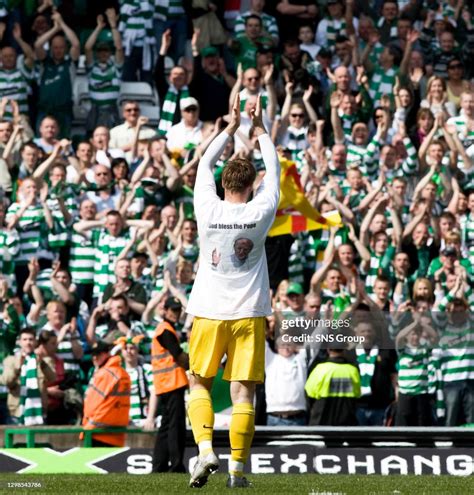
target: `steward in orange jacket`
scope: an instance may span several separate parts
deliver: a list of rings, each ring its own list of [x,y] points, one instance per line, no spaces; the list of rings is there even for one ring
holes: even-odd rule
[[[153,459],[153,472],[186,472],[183,462],[186,436],[186,419],[184,393],[189,384],[185,370],[189,367],[188,355],[181,349],[179,339],[174,327],[179,320],[183,306],[177,298],[169,297],[165,302],[164,321],[157,326],[152,343],[152,368],[155,392],[162,409],[162,419],[155,444]]]
[[[101,342],[97,342],[92,349],[93,362],[98,367],[93,376],[85,395],[84,406],[83,428],[88,429],[115,427],[126,427],[129,423],[129,418],[131,383],[129,375],[121,365],[121,356],[110,356],[111,345]],[[108,433],[93,435],[93,446],[125,446],[125,433]]]

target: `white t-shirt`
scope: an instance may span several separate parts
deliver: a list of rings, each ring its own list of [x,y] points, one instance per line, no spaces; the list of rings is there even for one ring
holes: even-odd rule
[[[267,173],[251,202],[238,204],[223,201],[217,196],[212,171],[214,164],[222,153],[229,136],[224,131],[210,145],[199,165],[194,193],[194,204],[198,227],[200,246],[199,268],[190,297],[187,312],[192,315],[210,319],[231,320],[252,317],[266,316],[271,314],[270,294],[267,264],[264,246],[267,233],[273,223],[279,199],[279,190],[280,168],[275,148],[268,134],[260,136],[259,141]]]
[[[265,370],[266,374],[265,385],[265,391],[267,407],[267,413],[278,412],[283,412],[306,411],[306,401],[304,389],[307,377],[306,352],[304,348],[297,353],[289,357],[284,357],[276,353],[272,352],[267,342],[266,344],[265,359]]]
[[[180,149],[184,149],[185,145],[190,144],[199,145],[202,140],[202,122],[198,121],[197,125],[194,127],[187,127],[182,120],[181,122],[171,127],[167,134],[167,147],[169,150]]]

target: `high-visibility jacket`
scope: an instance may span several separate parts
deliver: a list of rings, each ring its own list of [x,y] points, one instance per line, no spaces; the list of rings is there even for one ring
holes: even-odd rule
[[[309,397],[316,399],[332,398],[336,397],[357,398],[361,395],[359,371],[355,366],[342,360],[335,361],[338,358],[318,364],[313,370],[306,382],[305,389]]]
[[[188,381],[185,370],[177,363],[170,352],[160,344],[158,338],[164,331],[168,330],[173,333],[177,340],[179,340],[175,330],[170,323],[163,321],[158,326],[153,337],[152,346],[152,368],[155,393],[158,395],[172,391],[188,385]]]
[[[84,407],[83,428],[88,429],[115,427],[126,427],[129,423],[130,398],[131,388],[131,381],[129,376],[125,369],[121,367],[121,358],[118,356],[113,356],[107,360],[105,364],[95,372],[86,392],[84,402]],[[93,439],[115,446],[125,446],[125,433],[94,434]]]

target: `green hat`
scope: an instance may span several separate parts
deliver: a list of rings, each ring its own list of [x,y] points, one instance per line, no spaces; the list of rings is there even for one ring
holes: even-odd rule
[[[290,283],[287,289],[286,293],[287,295],[292,294],[304,295],[304,291],[302,285],[298,283],[294,282],[292,283]]]
[[[218,54],[218,50],[216,47],[212,46],[207,46],[201,50],[201,55],[204,59],[204,57],[217,56]]]

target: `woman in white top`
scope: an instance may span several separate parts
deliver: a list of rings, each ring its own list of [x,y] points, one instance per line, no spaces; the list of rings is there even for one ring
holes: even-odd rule
[[[456,108],[455,104],[448,100],[446,83],[444,79],[433,75],[428,81],[427,86],[427,91],[426,98],[421,103],[421,108],[429,108],[435,116],[439,113],[444,113],[447,118],[452,117],[456,115]]]

